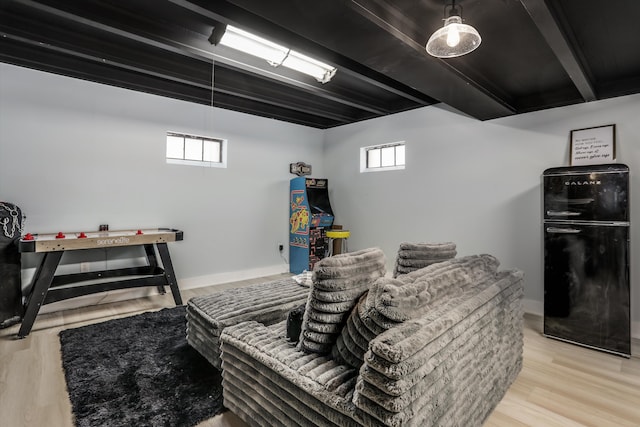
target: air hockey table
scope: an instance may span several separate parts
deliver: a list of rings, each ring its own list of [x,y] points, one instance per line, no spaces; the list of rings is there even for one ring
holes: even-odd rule
[[[30,333],[41,306],[80,296],[113,290],[154,286],[164,295],[166,284],[170,287],[176,305],[182,305],[182,301],[170,256],[167,243],[183,240],[183,231],[167,228],[88,232],[80,232],[49,234],[26,234],[19,239],[18,248],[21,253],[40,253],[44,254],[34,276],[32,288],[26,298],[24,315],[18,334],[18,338],[24,338]],[[55,274],[63,254],[68,251],[79,251],[122,246],[143,246],[148,266],[122,268],[60,275]],[[156,248],[161,262],[161,267],[156,257]]]

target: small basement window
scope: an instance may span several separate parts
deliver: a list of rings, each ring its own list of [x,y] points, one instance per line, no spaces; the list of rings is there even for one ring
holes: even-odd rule
[[[405,169],[405,141],[397,142],[366,147],[362,147],[360,151],[360,172],[386,171],[391,170],[400,170]]]
[[[167,163],[211,167],[219,167],[226,168],[226,140],[214,138],[171,132],[167,132],[166,139],[166,159]]]

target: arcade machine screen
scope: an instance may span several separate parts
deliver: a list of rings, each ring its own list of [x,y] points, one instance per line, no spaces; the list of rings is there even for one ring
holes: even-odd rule
[[[333,214],[330,203],[329,199],[328,190],[326,187],[320,188],[308,187],[307,190],[308,198],[312,215],[326,215],[333,216]]]

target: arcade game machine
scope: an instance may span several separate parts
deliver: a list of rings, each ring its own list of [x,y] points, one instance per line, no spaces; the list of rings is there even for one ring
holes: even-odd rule
[[[299,274],[305,271],[312,271],[316,262],[325,257],[328,249],[328,240],[326,236],[326,230],[332,226],[334,218],[328,195],[328,180],[302,177],[297,177],[290,180],[290,235],[289,239],[290,273]]]

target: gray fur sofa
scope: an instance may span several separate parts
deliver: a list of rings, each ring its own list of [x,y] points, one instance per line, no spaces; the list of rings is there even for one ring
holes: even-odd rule
[[[270,325],[286,319],[289,311],[305,302],[309,293],[309,288],[301,286],[291,277],[278,280],[256,284],[237,289],[231,289],[207,295],[191,298],[188,302],[186,308],[187,332],[187,342],[208,360],[216,368],[221,369],[220,350],[220,334],[224,328],[249,320],[258,321],[266,325]]]
[[[224,405],[252,426],[379,426],[480,426],[502,398],[520,371],[522,360],[522,315],[523,275],[517,270],[499,271],[496,257],[485,255],[449,259],[393,278],[384,277],[378,268],[384,257],[379,248],[331,257],[321,261],[314,270],[313,285],[308,297],[300,343],[286,340],[285,322],[268,325],[251,320],[226,327],[220,335],[222,354]]]

